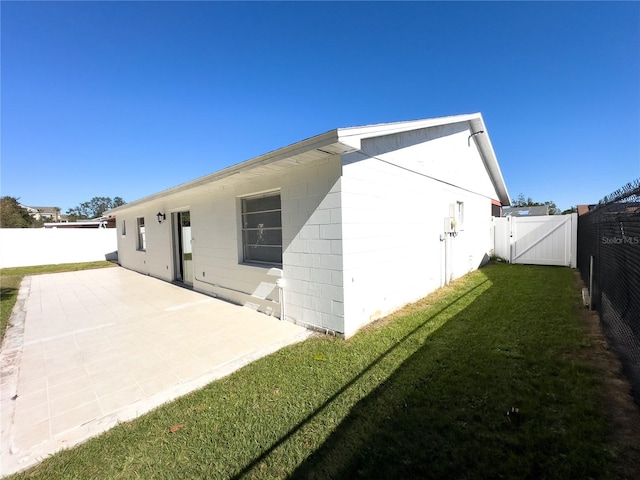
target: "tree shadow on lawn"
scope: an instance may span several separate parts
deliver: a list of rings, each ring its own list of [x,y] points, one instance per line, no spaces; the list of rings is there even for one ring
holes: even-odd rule
[[[465,300],[468,295],[483,288],[491,288],[487,286],[488,280],[484,280],[469,289],[451,301],[447,301],[445,306],[435,311],[430,310],[426,311],[423,319],[412,329],[398,340],[393,342],[390,347],[382,352],[370,363],[342,386],[325,401],[299,422],[277,441],[246,465],[243,469],[233,476],[234,479],[242,478],[267,459],[277,450],[283,447],[295,436],[303,432],[305,428],[324,414],[326,410],[330,408],[334,402],[338,402],[345,393],[379,365],[403,348],[415,348],[408,344],[419,340],[420,334],[429,336],[430,332],[424,333],[425,329],[431,331],[442,327],[432,325],[434,320],[440,315]]]
[[[525,306],[526,290],[505,298],[511,287],[503,283],[509,278],[488,268],[486,274],[493,285],[438,330],[383,383],[358,403],[318,450],[305,460],[291,477],[295,479],[366,478],[594,478],[601,477],[609,459],[599,440],[606,436],[604,419],[597,405],[589,403],[596,387],[590,369],[567,358],[566,353],[577,339],[571,320],[558,318],[538,305]],[[558,286],[551,280],[546,286],[533,285],[528,288],[550,290],[542,294],[552,298]],[[568,336],[567,344],[557,340],[558,335]],[[543,341],[551,337],[549,346]]]

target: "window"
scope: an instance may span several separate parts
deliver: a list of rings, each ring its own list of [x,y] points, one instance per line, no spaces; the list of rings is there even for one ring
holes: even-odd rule
[[[281,211],[281,199],[280,192],[242,199],[242,235],[243,257],[244,262],[282,265],[282,234]]]
[[[464,228],[464,202],[458,201],[456,203],[455,219],[457,223],[457,229],[459,230],[463,230]]]
[[[138,217],[137,220],[137,229],[138,233],[137,244],[137,249],[140,251],[146,251],[146,243],[145,224],[144,217]]]
[[[126,221],[124,220],[122,220],[122,224],[121,233],[122,236],[126,236]]]

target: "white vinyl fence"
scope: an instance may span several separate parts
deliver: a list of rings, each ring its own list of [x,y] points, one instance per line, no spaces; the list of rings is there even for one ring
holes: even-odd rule
[[[10,229],[0,228],[0,268],[27,266],[86,262],[103,260],[115,257],[117,250],[117,229],[79,228],[44,228],[36,229],[32,228]]]
[[[493,219],[494,254],[510,263],[567,266],[574,268],[577,266],[577,214],[527,217],[505,217]]]

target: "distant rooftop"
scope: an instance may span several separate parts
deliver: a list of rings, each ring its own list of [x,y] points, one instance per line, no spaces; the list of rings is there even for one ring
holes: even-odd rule
[[[26,209],[32,217],[38,220],[47,219],[59,220],[63,217],[60,212],[60,208],[56,207],[40,206],[28,206],[20,204],[20,206]]]
[[[517,217],[532,216],[544,216],[549,215],[549,211],[548,206],[544,205],[540,206],[513,207],[504,207],[502,214],[503,217],[513,216]]]

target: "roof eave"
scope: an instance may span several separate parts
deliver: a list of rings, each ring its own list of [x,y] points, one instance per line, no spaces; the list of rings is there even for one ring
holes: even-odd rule
[[[472,133],[487,131],[480,113],[453,116],[358,127],[350,127],[331,130],[327,132],[231,166],[216,172],[162,191],[110,210],[104,214],[112,215],[122,210],[137,206],[191,189],[213,183],[256,168],[292,158],[315,150],[329,155],[342,154],[361,149],[361,140],[375,136],[387,135],[404,131],[462,122],[468,122]],[[510,205],[509,195],[488,135],[473,136],[477,144],[482,158],[500,201],[504,205]]]
[[[105,212],[106,215],[112,215],[120,211],[169,196],[186,190],[215,182],[253,169],[257,167],[270,164],[315,150],[331,147],[337,152],[325,152],[329,155],[354,151],[354,146],[339,141],[338,130],[334,129],[330,131],[267,153],[246,161],[236,164],[213,173],[142,198]]]

